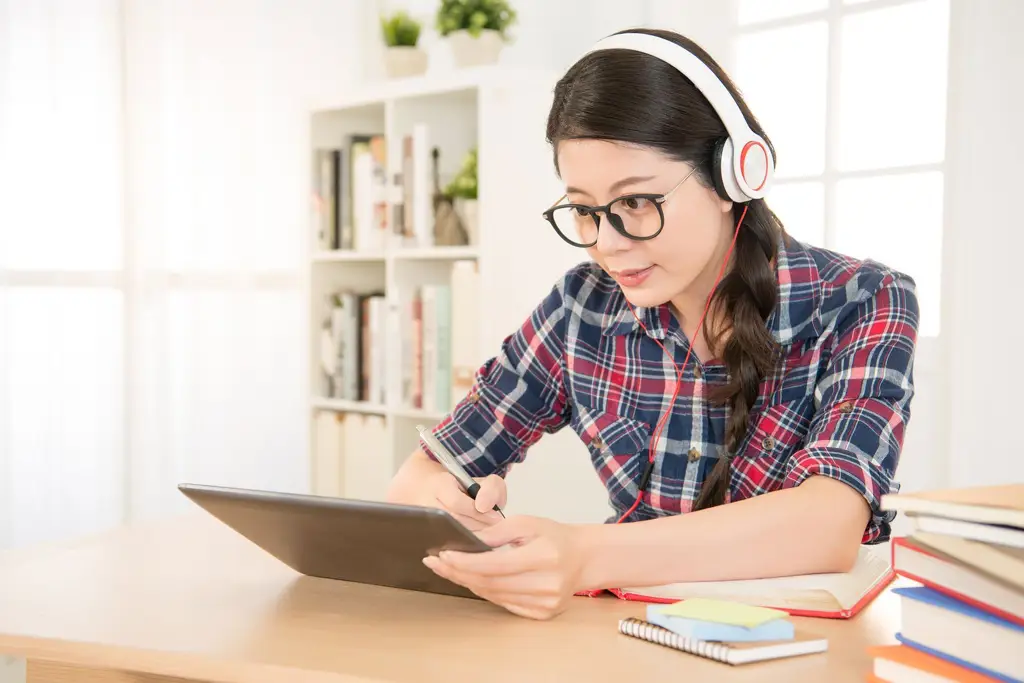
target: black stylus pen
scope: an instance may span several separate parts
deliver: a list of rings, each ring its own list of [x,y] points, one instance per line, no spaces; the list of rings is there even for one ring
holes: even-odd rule
[[[472,478],[445,447],[435,438],[431,432],[421,425],[417,425],[417,430],[420,436],[448,472],[457,480],[461,487],[471,498],[475,500],[480,489],[480,484]],[[492,508],[504,518],[504,514],[497,505]]]

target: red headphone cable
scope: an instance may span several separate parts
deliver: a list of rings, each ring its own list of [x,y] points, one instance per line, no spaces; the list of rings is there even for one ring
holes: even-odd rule
[[[672,412],[675,401],[678,395],[684,370],[690,358],[696,339],[698,339],[713,296],[723,276],[735,246],[739,231],[745,217],[748,207],[745,203],[743,210],[735,228],[731,243],[722,263],[714,284],[709,294],[703,311],[681,367],[675,365],[672,357],[658,338],[654,340],[673,364],[676,370],[676,379],[668,408],[659,420],[649,443],[648,461],[643,472],[640,480],[636,499],[630,508],[617,520],[616,524],[621,523],[633,513],[641,502],[653,471],[656,453],[655,446]],[[627,305],[642,328],[647,332],[647,328],[637,315],[633,306],[627,300]]]

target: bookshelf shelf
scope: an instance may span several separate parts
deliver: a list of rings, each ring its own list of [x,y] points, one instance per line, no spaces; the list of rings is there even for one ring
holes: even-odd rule
[[[395,250],[388,255],[396,261],[409,260],[452,260],[475,259],[479,253],[477,248],[470,246],[461,246],[457,247],[409,248]]]
[[[529,69],[515,69],[494,65],[459,69],[451,72],[388,80],[364,86],[344,96],[313,103],[312,112],[317,113],[333,111],[348,111],[371,110],[387,102],[406,101],[437,96],[457,97],[461,93],[473,93],[497,84],[510,85],[529,82],[537,78],[537,72]],[[543,76],[550,78],[549,73]]]
[[[384,252],[376,252],[345,249],[336,249],[332,250],[319,250],[312,255],[312,261],[322,263],[353,262],[373,262],[378,261],[383,262],[386,257]]]
[[[489,66],[384,82],[316,104],[309,112],[310,174],[308,183],[313,200],[307,249],[308,363],[310,488],[317,494],[383,499],[392,475],[417,445],[416,424],[438,423],[469,389],[475,372],[548,291],[558,276],[581,258],[578,251],[557,245],[541,222],[541,211],[561,190],[543,132],[557,74]],[[437,192],[444,189],[473,149],[477,154],[477,201],[434,204]]]
[[[438,422],[445,417],[445,413],[438,411],[430,411],[407,407],[397,407],[389,411],[389,414],[397,418],[403,418],[411,420],[419,420],[428,423],[433,423]]]
[[[378,404],[361,401],[357,401],[319,397],[314,397],[311,403],[312,407],[317,410],[323,410],[344,413],[354,413],[372,415],[385,415],[388,409],[382,404]]]
[[[430,260],[451,260],[476,259],[480,251],[474,246],[462,246],[442,247],[426,247],[422,248],[414,247],[397,248],[385,251],[349,249],[340,249],[318,250],[311,256],[314,263],[325,263],[383,262],[389,259],[397,261]]]

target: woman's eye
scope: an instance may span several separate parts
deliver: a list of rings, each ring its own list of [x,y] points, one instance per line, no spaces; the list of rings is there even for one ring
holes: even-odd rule
[[[649,199],[636,197],[630,197],[622,200],[623,205],[628,209],[634,211],[645,210],[650,204]]]
[[[586,216],[590,214],[589,208],[581,207],[573,207],[578,216]]]

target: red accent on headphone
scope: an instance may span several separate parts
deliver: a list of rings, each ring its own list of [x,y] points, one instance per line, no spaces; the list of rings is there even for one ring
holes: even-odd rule
[[[745,145],[741,151],[740,160],[740,167],[739,171],[743,178],[750,188],[756,192],[761,190],[767,182],[768,176],[768,153],[764,146],[760,142],[754,141],[750,141]],[[755,187],[752,183],[752,179],[747,177],[746,166],[746,158],[752,147],[756,147],[764,157],[764,168],[760,180]]]
[[[694,344],[690,343],[687,353],[681,366],[675,366],[672,356],[660,341],[652,337],[676,368],[676,379],[668,408],[659,420],[649,443],[648,461],[639,483],[637,498],[629,509],[615,523],[621,523],[634,512],[643,498],[647,486],[652,473],[656,455],[655,446],[662,431],[670,416],[680,388],[683,372],[690,358]],[[715,282],[709,294],[703,311],[694,334],[694,341],[699,337],[705,317],[709,309],[712,298],[723,276],[736,243],[739,231],[746,214],[748,206],[746,203],[736,225],[730,246],[724,258]],[[633,306],[626,302],[637,321],[646,333],[647,329],[643,322],[637,315]]]

